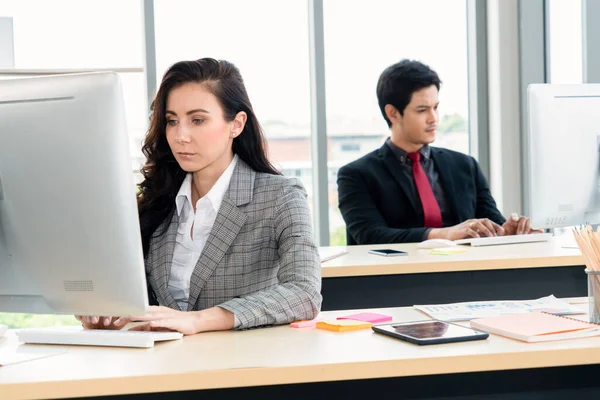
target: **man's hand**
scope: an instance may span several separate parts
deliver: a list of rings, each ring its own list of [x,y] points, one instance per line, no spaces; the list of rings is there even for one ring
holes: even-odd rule
[[[504,235],[527,234],[539,233],[543,233],[544,231],[540,229],[535,229],[531,228],[530,219],[524,216],[520,216],[514,212],[509,219],[503,224],[504,231],[505,231]]]
[[[467,238],[473,238],[506,235],[504,228],[492,221],[486,218],[482,219],[471,219],[457,225],[451,227],[439,229],[433,229],[429,232],[428,239],[440,238],[452,240],[455,240]]]

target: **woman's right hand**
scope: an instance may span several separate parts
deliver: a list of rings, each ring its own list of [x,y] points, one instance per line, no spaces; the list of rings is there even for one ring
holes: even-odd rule
[[[82,316],[76,315],[75,318],[81,322],[85,329],[99,329],[114,330],[118,330],[122,328],[132,320],[126,317],[110,317],[88,316]]]

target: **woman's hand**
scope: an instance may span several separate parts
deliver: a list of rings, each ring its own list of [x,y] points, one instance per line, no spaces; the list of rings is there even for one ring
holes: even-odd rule
[[[233,313],[219,307],[214,307],[200,311],[181,311],[162,306],[150,306],[147,313],[143,316],[132,318],[133,321],[146,321],[149,323],[136,326],[130,329],[137,331],[177,331],[187,335],[192,335],[201,332],[219,330],[228,330],[234,328],[234,317]]]
[[[114,317],[84,316],[76,315],[75,318],[81,322],[85,329],[97,329],[116,330],[120,329],[132,320],[128,318],[124,317]]]

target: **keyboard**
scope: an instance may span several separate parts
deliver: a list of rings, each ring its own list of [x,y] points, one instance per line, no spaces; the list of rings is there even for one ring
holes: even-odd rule
[[[536,233],[538,234],[519,235],[497,236],[489,237],[471,238],[456,240],[454,242],[459,245],[468,244],[472,246],[483,246],[496,245],[511,244],[526,243],[548,241],[552,237],[552,233]]]
[[[183,335],[178,332],[151,332],[119,330],[86,330],[81,327],[62,327],[58,328],[34,328],[17,330],[16,334],[19,340],[24,343],[41,344],[82,345],[125,347],[146,348],[154,347],[155,342],[181,339]]]

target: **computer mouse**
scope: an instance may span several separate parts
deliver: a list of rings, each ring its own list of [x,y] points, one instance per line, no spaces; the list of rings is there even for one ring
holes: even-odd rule
[[[0,324],[0,336],[1,338],[8,329],[8,326]]]
[[[446,239],[430,239],[419,243],[417,248],[427,249],[440,248],[457,246],[457,245],[454,241]]]

